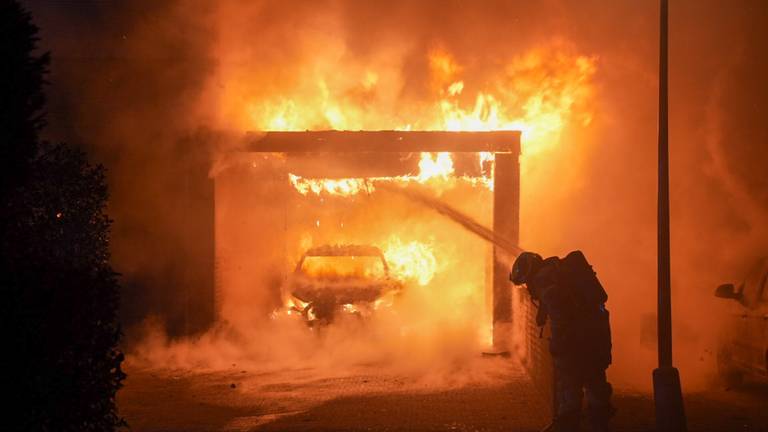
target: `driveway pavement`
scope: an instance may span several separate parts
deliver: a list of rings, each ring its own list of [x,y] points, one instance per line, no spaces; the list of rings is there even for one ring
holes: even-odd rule
[[[408,431],[537,431],[547,424],[545,402],[523,371],[512,359],[477,359],[475,364],[462,366],[453,374],[415,376],[404,373],[394,373],[374,364],[340,372],[297,369],[248,370],[233,364],[229,370],[197,371],[134,367],[129,362],[126,369],[129,377],[118,395],[119,410],[134,431],[302,431],[307,430]],[[719,389],[685,395],[690,431],[768,432],[768,385],[754,383],[739,391]],[[651,395],[618,389],[614,400],[619,410],[614,422],[616,431],[650,431],[654,430],[653,405]]]

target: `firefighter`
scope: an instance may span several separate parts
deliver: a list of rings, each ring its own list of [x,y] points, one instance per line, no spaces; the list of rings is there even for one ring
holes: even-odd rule
[[[605,307],[607,295],[588,262],[580,251],[573,251],[564,258],[552,257],[544,259],[536,253],[522,252],[515,261],[510,278],[515,285],[525,285],[533,301],[538,304],[537,323],[542,329],[549,318],[551,335],[549,346],[555,368],[555,383],[556,411],[553,421],[547,430],[560,431],[577,431],[581,420],[582,402],[585,392],[587,401],[587,417],[593,431],[609,431],[609,418],[615,413],[610,403],[612,388],[606,378],[606,370],[611,362],[611,338],[608,312]]]

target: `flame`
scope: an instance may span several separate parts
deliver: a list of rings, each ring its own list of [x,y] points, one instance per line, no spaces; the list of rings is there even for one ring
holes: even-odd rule
[[[303,301],[291,295],[287,295],[284,301],[284,305],[283,309],[285,314],[290,315],[299,315],[305,310],[309,303]],[[273,318],[277,317],[273,312]]]
[[[354,195],[363,191],[370,193],[373,191],[373,186],[366,179],[358,178],[328,179],[308,179],[289,173],[289,179],[294,188],[303,195],[307,195],[310,191],[318,196],[322,193],[339,196],[345,196]]]
[[[474,75],[448,50],[439,46],[425,53],[429,85],[427,95],[416,101],[399,102],[394,95],[401,94],[402,78],[390,63],[373,61],[369,64],[338,62],[329,65],[321,58],[309,58],[299,66],[295,76],[272,93],[264,94],[251,87],[250,81],[236,74],[233,85],[226,88],[222,95],[223,113],[237,122],[236,128],[250,130],[432,130],[467,131],[521,130],[524,155],[534,154],[558,144],[562,132],[570,123],[586,127],[592,122],[591,102],[593,94],[592,79],[596,72],[597,58],[579,54],[572,45],[560,40],[553,40],[501,62],[491,74]],[[302,195],[351,196],[375,191],[375,182],[439,182],[449,186],[455,175],[451,153],[422,153],[418,173],[404,176],[381,178],[310,179],[291,174],[290,183]],[[493,189],[493,155],[481,152],[479,159],[482,176],[464,177],[463,181]]]
[[[419,172],[416,174],[388,177],[352,178],[328,179],[310,179],[289,173],[289,181],[296,191],[305,196],[311,193],[318,196],[325,194],[344,197],[352,196],[362,192],[370,194],[375,191],[375,184],[379,182],[389,182],[403,184],[414,182],[423,184],[441,181],[445,184],[457,179],[454,175],[453,159],[450,152],[440,152],[436,153],[422,152],[419,164]],[[487,163],[492,163],[495,158],[493,154],[488,152],[477,153],[482,175],[478,177],[462,176],[458,178],[474,186],[481,185],[493,191],[492,169],[487,168]]]
[[[464,97],[465,90],[468,86],[461,79],[450,81],[462,71],[453,65],[450,55],[442,51],[431,52],[430,57],[438,59],[429,63],[434,67],[433,75],[449,81],[442,84],[440,91],[438,123],[432,128],[453,131],[521,130],[523,134],[523,142],[527,153],[535,152],[556,142],[567,123],[573,121],[582,126],[587,126],[591,123],[592,115],[589,105],[593,94],[591,80],[596,71],[596,58],[576,54],[562,42],[556,42],[547,46],[536,48],[522,56],[512,59],[505,67],[503,73],[491,79],[491,84],[468,98]]]
[[[586,127],[592,122],[593,78],[597,69],[597,58],[580,54],[572,44],[559,40],[553,40],[504,61],[494,61],[498,66],[490,72],[476,73],[463,65],[447,49],[437,48],[426,52],[426,74],[429,84],[427,92],[416,100],[398,100],[398,95],[403,94],[404,71],[389,62],[371,60],[369,64],[338,62],[329,65],[322,57],[305,59],[291,79],[282,81],[271,93],[262,93],[264,88],[242,76],[247,72],[223,69],[222,74],[233,77],[221,96],[222,112],[232,127],[243,130],[433,130],[466,131],[522,130],[524,153],[531,154],[556,145],[564,128],[570,124]]]
[[[342,310],[343,312],[352,314],[356,313],[360,313],[360,310],[356,305],[352,304],[343,304],[342,306]]]
[[[252,99],[246,104],[247,120],[241,128],[263,130],[301,130],[324,129],[351,130],[369,129],[474,131],[519,130],[523,133],[523,153],[529,155],[556,145],[564,128],[571,123],[587,126],[593,121],[590,106],[593,92],[592,78],[596,71],[597,58],[578,54],[573,47],[561,41],[553,41],[504,62],[495,75],[486,78],[480,86],[449,51],[439,47],[426,53],[432,98],[402,110],[404,114],[390,107],[392,101],[383,101],[381,93],[392,91],[392,71],[365,67],[346,72],[360,73],[357,79],[351,75],[354,86],[338,78],[342,71],[332,68],[313,69],[306,83],[302,77],[297,88],[287,89],[278,96]],[[404,176],[370,178],[310,179],[290,174],[289,179],[294,188],[303,195],[351,196],[375,191],[375,182],[441,182],[448,186],[455,176],[451,153],[422,153],[418,173]],[[463,181],[493,189],[493,155],[485,152],[478,155],[482,175],[477,177],[462,177]],[[238,95],[237,103],[248,99],[247,95]],[[409,122],[401,121],[405,115]]]
[[[446,152],[437,153],[434,159],[432,154],[427,152],[422,152],[419,164],[420,173],[416,177],[419,182],[423,183],[433,178],[438,177],[446,179],[454,173],[453,161],[450,153]]]
[[[291,296],[287,299],[286,303],[289,307],[294,308],[301,310],[302,310],[309,304],[295,297]]]
[[[420,285],[425,286],[432,280],[437,270],[437,263],[432,246],[418,241],[403,242],[399,237],[391,237],[383,249],[385,257],[389,266],[391,274],[398,279],[414,281]]]

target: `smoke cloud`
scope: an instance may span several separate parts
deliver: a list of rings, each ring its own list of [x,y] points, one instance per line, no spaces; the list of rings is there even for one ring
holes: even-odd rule
[[[479,93],[495,95],[507,117],[531,120],[537,88],[553,89],[539,100],[562,108],[558,131],[539,137],[539,146],[524,144],[522,163],[522,246],[549,256],[581,248],[593,263],[610,296],[614,333],[615,363],[609,373],[615,382],[648,388],[655,359],[655,255],[657,95],[657,10],[652,3],[630,2],[610,4],[597,0],[577,2],[437,1],[375,3],[348,1],[292,2],[98,2],[58,3],[26,1],[42,31],[43,45],[53,51],[49,136],[81,144],[110,170],[110,213],[114,219],[113,260],[124,276],[124,321],[130,325],[156,314],[173,335],[183,332],[184,303],[179,288],[202,278],[194,259],[207,245],[194,241],[194,227],[203,222],[194,200],[179,204],[179,191],[198,189],[186,175],[193,166],[208,172],[215,153],[232,140],[217,138],[220,131],[237,138],[248,129],[271,128],[330,129],[340,124],[352,129],[445,127],[443,106],[471,115]],[[673,297],[676,358],[686,388],[704,385],[711,380],[718,337],[725,303],[711,294],[719,283],[739,281],[755,259],[766,253],[768,201],[765,101],[768,97],[766,50],[768,14],[762,2],[745,0],[727,5],[716,1],[684,1],[671,4],[670,74]],[[146,340],[139,357],[175,356],[191,363],[227,364],[232,357],[305,359],[308,352],[324,352],[330,364],[340,359],[331,352],[370,352],[371,340],[345,338],[355,327],[329,331],[323,342],[303,340],[301,328],[287,326],[276,332],[271,321],[257,320],[257,334],[243,333],[243,326],[214,330],[193,345],[180,341],[171,346],[164,338]],[[473,350],[461,333],[477,330],[460,324],[454,331],[438,332],[455,353]],[[286,256],[277,244],[263,243],[265,269]],[[563,69],[574,75],[579,92],[557,80]],[[384,341],[397,326],[391,321],[376,328]],[[435,349],[414,364],[431,364],[444,353]],[[258,302],[261,311],[276,306],[273,293]],[[455,227],[441,220],[431,230],[454,233]],[[396,346],[374,352],[405,359]],[[469,238],[463,240],[479,251],[485,246]],[[231,311],[237,323],[249,310]],[[401,202],[403,212],[423,213]],[[195,360],[195,353],[209,353],[211,357]],[[252,196],[269,196],[269,191],[255,191]],[[461,80],[461,91],[449,84]]]

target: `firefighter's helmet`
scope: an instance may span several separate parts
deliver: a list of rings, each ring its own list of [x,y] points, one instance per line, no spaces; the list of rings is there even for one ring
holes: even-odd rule
[[[540,266],[543,261],[541,256],[532,252],[522,252],[517,258],[514,263],[510,279],[514,284],[519,285],[527,283],[529,279],[536,271]]]

